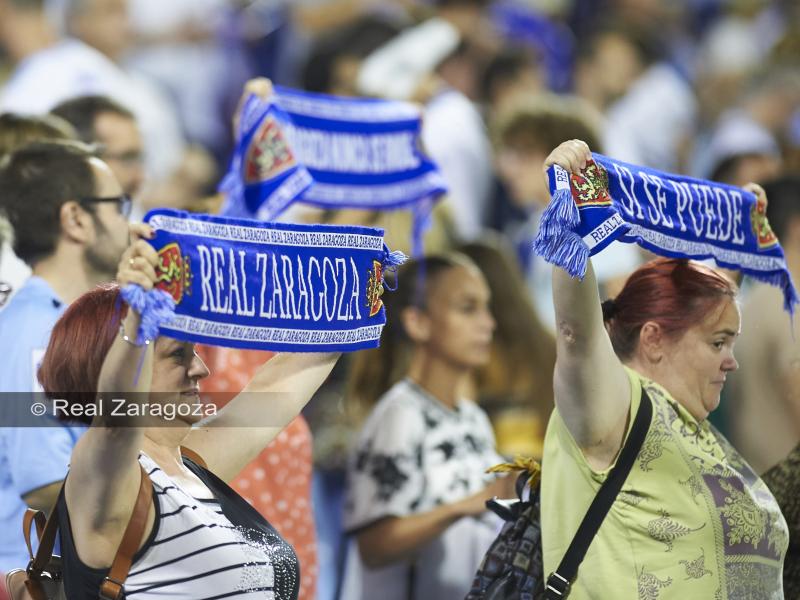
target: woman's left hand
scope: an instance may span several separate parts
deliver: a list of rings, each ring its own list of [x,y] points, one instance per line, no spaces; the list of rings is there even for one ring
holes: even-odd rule
[[[116,279],[120,286],[124,288],[127,284],[134,283],[140,285],[143,289],[148,290],[152,289],[157,281],[156,269],[159,262],[158,255],[154,248],[144,240],[151,239],[155,234],[153,228],[146,224],[136,223],[130,225],[131,243],[122,255],[118,268]]]

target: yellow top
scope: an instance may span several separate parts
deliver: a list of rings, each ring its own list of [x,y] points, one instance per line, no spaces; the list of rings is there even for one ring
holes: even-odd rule
[[[626,368],[631,383],[631,416],[636,415],[643,386],[653,403],[653,416],[647,436],[626,482],[590,546],[571,589],[570,600],[682,599],[697,600],[782,599],[782,567],[788,544],[788,527],[771,492],[727,441],[706,421],[699,423],[659,385]],[[611,468],[597,473],[588,464],[556,409],[551,416],[544,443],[541,506],[542,536],[545,576],[556,569],[595,495]]]

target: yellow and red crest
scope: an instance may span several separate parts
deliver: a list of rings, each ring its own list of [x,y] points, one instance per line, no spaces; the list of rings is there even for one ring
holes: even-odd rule
[[[273,116],[267,116],[259,126],[250,143],[246,154],[244,168],[244,179],[247,184],[263,181],[270,179],[296,164],[293,154],[277,121]]]
[[[372,317],[378,313],[383,305],[381,298],[383,291],[383,280],[382,265],[379,261],[373,260],[373,267],[372,271],[368,271],[368,279],[366,291],[367,299],[366,305],[370,310],[369,316]]]
[[[764,249],[776,245],[778,241],[777,237],[772,230],[767,218],[767,202],[758,197],[756,202],[752,207],[750,212],[752,229],[757,239],[759,249]]]
[[[580,174],[571,174],[571,181],[572,194],[575,202],[578,207],[590,206],[610,206],[612,201],[608,191],[608,175],[604,167],[603,167],[592,160],[588,162],[586,167],[582,170]]]
[[[158,252],[159,262],[157,270],[157,280],[156,287],[165,291],[171,295],[177,304],[181,302],[183,295],[191,293],[191,274],[189,257],[181,254],[180,246],[173,242],[161,248]]]

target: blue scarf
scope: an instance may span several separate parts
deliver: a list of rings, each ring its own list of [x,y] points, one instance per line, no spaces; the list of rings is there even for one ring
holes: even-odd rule
[[[157,230],[155,238],[149,241],[159,254],[158,287],[147,294],[139,286],[129,285],[123,291],[123,299],[143,316],[138,340],[153,339],[160,334],[186,341],[240,348],[285,351],[350,351],[377,346],[386,317],[381,298],[384,269],[398,265],[406,258],[400,253],[388,253],[381,229],[347,226],[267,224],[256,221],[195,214],[169,209],[159,209],[149,212],[144,219]]]
[[[552,200],[543,214],[534,247],[535,252],[549,262],[563,268],[574,277],[584,277],[589,256],[596,254],[615,240],[636,244],[661,256],[692,259],[712,258],[722,267],[740,271],[758,280],[780,287],[784,295],[784,306],[791,314],[798,299],[781,247],[767,220],[766,205],[752,194],[738,187],[671,174],[614,160],[594,153],[593,159],[579,175],[571,175],[556,164],[547,169]]]
[[[302,92],[276,86],[273,94],[265,101],[253,95],[247,98],[242,108],[236,146],[229,170],[220,187],[227,197],[223,215],[273,220],[296,200],[329,209],[351,208],[386,210],[408,207],[447,191],[444,181],[435,164],[419,151],[421,116],[419,108],[409,103],[373,99],[345,98]]]

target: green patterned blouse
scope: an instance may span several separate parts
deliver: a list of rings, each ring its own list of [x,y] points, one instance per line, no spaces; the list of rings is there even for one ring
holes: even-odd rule
[[[699,423],[661,387],[627,368],[631,384],[632,414],[636,414],[643,386],[654,403],[652,421],[643,446],[627,480],[588,551],[572,587],[570,600],[613,598],[617,600],[639,599],[782,600],[782,566],[788,544],[788,527],[772,494],[726,439],[706,421]],[[545,574],[556,569],[590,503],[609,470],[594,472],[586,461],[556,409],[551,417],[545,438],[542,479],[542,534]]]

